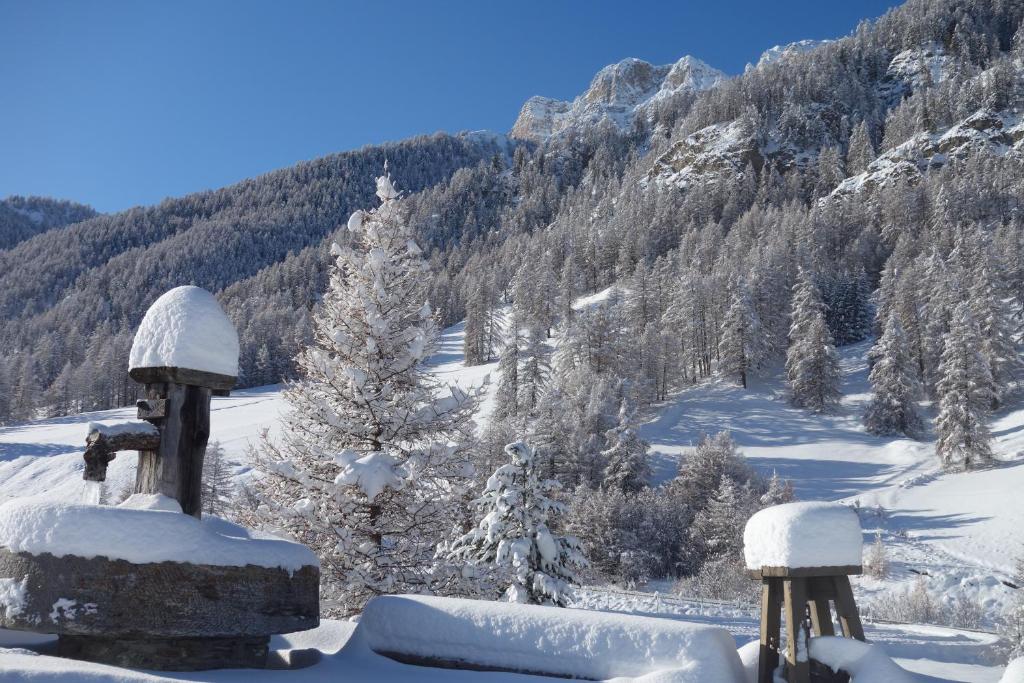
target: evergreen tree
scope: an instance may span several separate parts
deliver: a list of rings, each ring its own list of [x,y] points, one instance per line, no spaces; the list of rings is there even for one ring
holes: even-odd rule
[[[649,466],[647,460],[647,452],[649,444],[638,436],[635,410],[627,398],[623,398],[620,405],[617,425],[605,434],[608,445],[601,455],[606,462],[602,487],[616,489],[626,492],[635,492],[645,487],[649,472]]]
[[[707,559],[737,554],[742,547],[742,537],[744,526],[749,515],[745,514],[741,491],[732,478],[723,474],[715,491],[705,508],[699,511],[695,517],[690,536],[703,547]]]
[[[742,387],[746,388],[749,374],[757,370],[763,360],[764,352],[764,335],[761,328],[760,320],[754,308],[749,291],[745,284],[739,285],[723,321],[721,338],[719,344],[720,368],[725,376],[737,378]]]
[[[867,125],[866,121],[862,120],[854,129],[850,137],[847,159],[847,170],[854,175],[863,172],[874,159],[876,154]]]
[[[436,345],[437,331],[429,306],[425,303],[427,266],[399,210],[398,195],[387,174],[376,181],[380,207],[369,212],[357,211],[348,222],[352,246],[335,246],[329,288],[314,319],[314,342],[300,353],[298,363],[304,377],[284,391],[289,409],[284,417],[281,443],[265,439],[255,461],[259,473],[251,488],[258,505],[251,515],[255,524],[285,530],[316,551],[321,561],[322,592],[330,614],[357,614],[369,598],[380,593],[428,590],[434,549],[451,528],[470,469],[462,445],[468,437],[474,400],[455,386],[442,396],[422,365]]]
[[[825,322],[821,298],[817,288],[807,273],[801,268],[794,290],[792,320],[789,333],[790,343],[787,353],[786,369],[792,404],[818,412],[830,410],[838,404],[841,394],[839,389],[841,377],[837,354]]]
[[[213,441],[207,445],[203,461],[202,490],[202,510],[203,514],[223,517],[230,508],[235,491],[233,476],[224,451],[218,441]]]
[[[955,308],[950,331],[945,335],[943,352],[939,369],[940,379],[938,384],[939,412],[936,424],[937,432],[936,451],[946,469],[966,469],[990,463],[992,459],[991,440],[987,425],[988,413],[994,399],[993,383],[989,366],[981,352],[982,340],[978,326],[971,313],[969,305],[965,302]]]
[[[557,536],[550,530],[555,517],[566,512],[566,506],[549,497],[558,487],[557,481],[540,479],[535,450],[521,441],[505,446],[510,462],[498,468],[488,480],[484,492],[476,503],[484,516],[471,531],[462,536],[448,548],[448,559],[465,563],[480,575],[480,580],[491,586],[502,587],[506,599],[511,602],[566,606],[571,596],[571,586],[578,583],[577,571],[587,565],[576,537]]]
[[[886,323],[884,332],[870,353],[875,361],[869,376],[874,396],[864,416],[864,423],[870,433],[883,435],[904,434],[913,438],[922,435],[923,423],[916,402],[919,396],[919,388],[914,367],[908,352],[907,340],[897,315],[894,311]]]

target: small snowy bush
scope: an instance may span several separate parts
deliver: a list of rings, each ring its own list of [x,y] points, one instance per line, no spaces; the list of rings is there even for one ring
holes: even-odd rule
[[[511,461],[501,467],[488,479],[484,493],[476,502],[484,516],[471,531],[461,536],[447,550],[448,560],[467,564],[466,577],[478,576],[482,581],[504,586],[504,596],[511,602],[566,606],[571,598],[571,585],[578,584],[577,571],[587,565],[577,538],[552,534],[551,525],[557,515],[566,511],[566,507],[548,496],[559,487],[557,481],[540,479],[535,450],[522,442],[508,444],[505,449]]]

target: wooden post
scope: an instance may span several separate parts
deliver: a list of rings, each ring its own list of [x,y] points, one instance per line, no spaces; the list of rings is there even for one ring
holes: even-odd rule
[[[763,580],[761,606],[762,617],[760,629],[760,645],[758,665],[758,681],[772,681],[774,670],[778,667],[779,659],[780,612],[782,605],[782,579],[767,579]]]
[[[235,382],[234,377],[177,368],[135,368],[130,373],[133,379],[145,383],[146,398],[139,405],[139,417],[155,424],[160,431],[161,438],[158,449],[139,452],[139,463],[134,492],[139,493],[160,493],[177,500],[186,514],[201,518],[202,504],[202,474],[205,452],[210,432],[210,405],[213,394],[226,395]]]
[[[808,599],[806,583],[806,579],[801,578],[785,579],[783,587],[787,642],[786,646],[787,678],[788,683],[810,683],[808,647],[808,634],[804,625]]]

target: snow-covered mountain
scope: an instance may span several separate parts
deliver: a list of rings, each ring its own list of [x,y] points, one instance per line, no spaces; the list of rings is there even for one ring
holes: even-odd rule
[[[695,93],[708,89],[729,78],[726,74],[691,56],[684,56],[674,64],[657,66],[636,58],[629,58],[601,69],[594,78],[586,91],[571,102],[542,97],[532,97],[524,105],[511,131],[511,136],[517,139],[543,141],[578,127],[593,125],[602,121],[609,121],[623,129],[628,128],[636,116],[658,101],[680,93]]]
[[[789,58],[793,56],[809,52],[823,45],[834,42],[830,40],[805,39],[782,45],[776,45],[763,52],[756,65],[751,65],[747,68],[757,68]]]

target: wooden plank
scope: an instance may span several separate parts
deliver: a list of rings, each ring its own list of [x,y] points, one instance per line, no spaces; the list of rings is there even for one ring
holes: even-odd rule
[[[773,683],[774,670],[778,667],[779,659],[779,645],[782,599],[782,592],[781,579],[764,579],[762,585],[760,637],[760,645],[758,665],[758,683]]]
[[[162,382],[204,387],[216,390],[231,390],[237,381],[236,377],[184,368],[170,367],[148,367],[146,368],[134,368],[129,371],[129,376],[136,381],[143,384],[150,384]]]
[[[823,577],[853,575],[863,574],[862,566],[835,566],[813,567],[771,567],[767,566],[757,570],[748,570],[748,574],[753,578],[775,577],[780,578],[792,578]]]
[[[809,601],[810,612],[813,636],[831,636],[835,635],[834,627],[828,599],[814,599]]]
[[[807,605],[807,593],[806,580],[802,578],[793,578],[784,580],[783,587],[787,643],[786,647],[787,679],[788,683],[810,683],[810,668],[809,663],[807,634],[803,627],[804,618]]]
[[[847,637],[854,638],[861,641],[866,641],[863,628],[855,602],[849,578],[845,576],[838,576],[833,579],[836,592],[836,610],[843,633]]]

